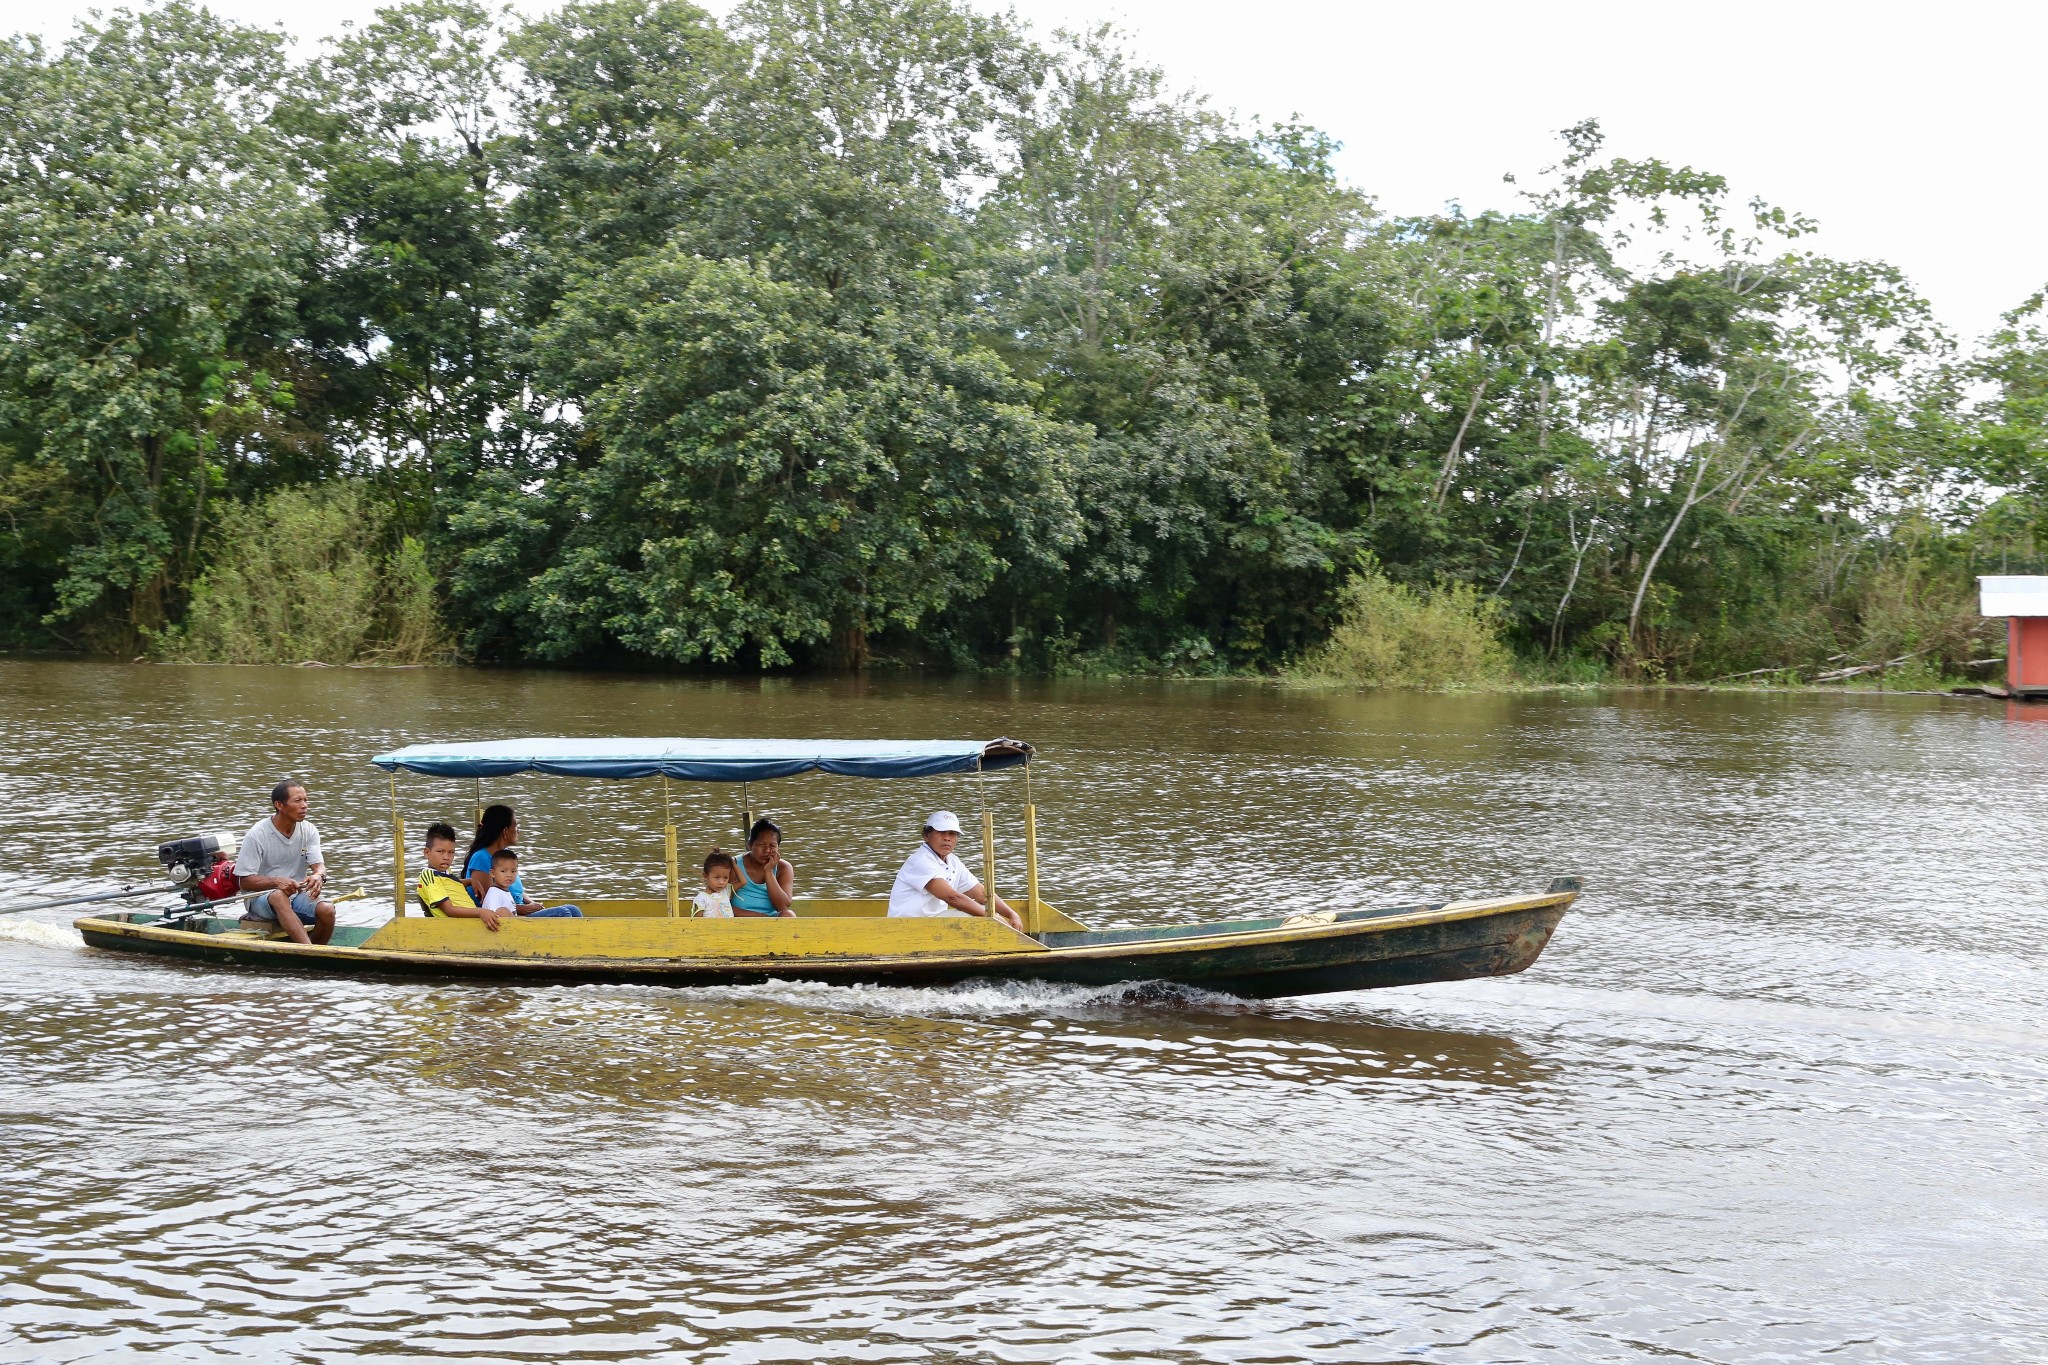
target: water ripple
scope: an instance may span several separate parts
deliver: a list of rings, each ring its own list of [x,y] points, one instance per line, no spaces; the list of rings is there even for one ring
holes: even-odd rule
[[[1051,898],[1101,924],[1455,896],[1583,873],[1593,889],[1533,972],[1511,979],[1272,1003],[1188,990],[970,984],[954,988],[514,988],[223,973],[86,951],[60,911],[0,922],[0,1359],[348,1361],[431,1355],[474,1361],[1639,1361],[2034,1361],[2048,1332],[2039,1267],[2048,1261],[2048,1011],[2041,895],[2048,850],[1988,816],[2048,797],[2048,728],[1928,698],[1364,697],[1239,686],[691,682],[510,673],[167,669],[0,662],[0,901],[79,893],[144,875],[157,838],[246,823],[279,771],[305,777],[340,877],[382,886],[384,780],[361,757],[397,741],[510,732],[1028,734],[1049,754],[1035,782]],[[857,784],[799,779],[755,791],[783,820],[807,891],[875,891],[932,804],[974,809],[974,783]],[[537,889],[646,890],[660,874],[647,790],[526,780],[491,794],[520,804]],[[692,843],[732,838],[731,794],[689,792],[678,807]],[[462,811],[460,784],[402,785],[408,821]],[[1009,831],[1021,785],[990,782]],[[998,879],[1021,865],[1006,832]]]

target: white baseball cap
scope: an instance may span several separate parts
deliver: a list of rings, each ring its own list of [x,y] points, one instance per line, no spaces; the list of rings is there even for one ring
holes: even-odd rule
[[[932,832],[947,832],[960,833],[962,828],[959,818],[955,813],[945,810],[940,810],[933,813],[925,822],[925,830]]]

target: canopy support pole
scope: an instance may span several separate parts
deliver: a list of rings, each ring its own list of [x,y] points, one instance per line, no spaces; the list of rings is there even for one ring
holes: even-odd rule
[[[484,805],[482,780],[479,776],[475,783],[475,811],[474,828],[480,831],[483,820]]]
[[[996,862],[994,840],[994,818],[987,800],[986,771],[978,765],[976,790],[980,808],[983,849],[983,887],[988,896],[991,908],[996,894],[995,887]]]
[[[750,802],[749,783],[742,780],[742,799],[743,815],[741,827],[741,839],[742,849],[746,848],[754,817]]]
[[[405,853],[405,840],[404,823],[397,803],[395,770],[389,774],[389,785],[393,832],[394,862],[394,918],[404,917],[407,911],[408,893]]]
[[[666,870],[666,903],[667,915],[671,918],[679,917],[679,878],[677,830],[673,822],[670,800],[670,779],[664,774],[663,779],[665,862]]]
[[[1043,932],[1044,926],[1039,891],[1037,851],[1036,807],[1032,802],[1030,789],[1029,764],[1025,763],[1025,797],[1024,818],[1027,901],[1025,924],[1027,933],[1035,935]]]

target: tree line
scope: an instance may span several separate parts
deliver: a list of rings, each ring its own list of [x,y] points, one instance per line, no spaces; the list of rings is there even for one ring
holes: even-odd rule
[[[1324,646],[1368,581],[1478,606],[1529,671],[1551,676],[1699,677],[1905,656],[1954,665],[1987,648],[1969,590],[1973,572],[2032,569],[2048,485],[2048,334],[2037,295],[1993,337],[1959,348],[1896,268],[1807,250],[1812,223],[1693,168],[1609,156],[1594,122],[1563,131],[1554,164],[1505,188],[1503,209],[1394,217],[1334,173],[1332,139],[1308,126],[1227,120],[1099,32],[1041,38],[950,0],[748,0],[722,20],[682,0],[586,0],[526,22],[462,0],[407,0],[309,52],[181,1],[94,19],[54,49],[19,35],[0,48],[0,641],[12,647],[205,652],[235,633],[256,652],[290,633],[291,600],[252,635],[238,594],[348,579],[319,628],[371,650],[379,611],[409,640],[445,639],[469,659],[783,668],[903,663],[969,668],[1202,672],[1275,670]]]

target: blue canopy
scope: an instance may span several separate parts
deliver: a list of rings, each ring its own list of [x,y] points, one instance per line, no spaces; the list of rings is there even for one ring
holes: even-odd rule
[[[435,777],[468,778],[501,777],[529,771],[584,778],[635,779],[663,776],[680,780],[714,782],[755,781],[787,777],[813,770],[854,777],[903,778],[1002,769],[1027,763],[1034,750],[1028,743],[1005,738],[988,741],[922,740],[809,740],[661,738],[528,738],[466,743],[418,744],[374,757],[371,762],[389,771],[402,770]]]

